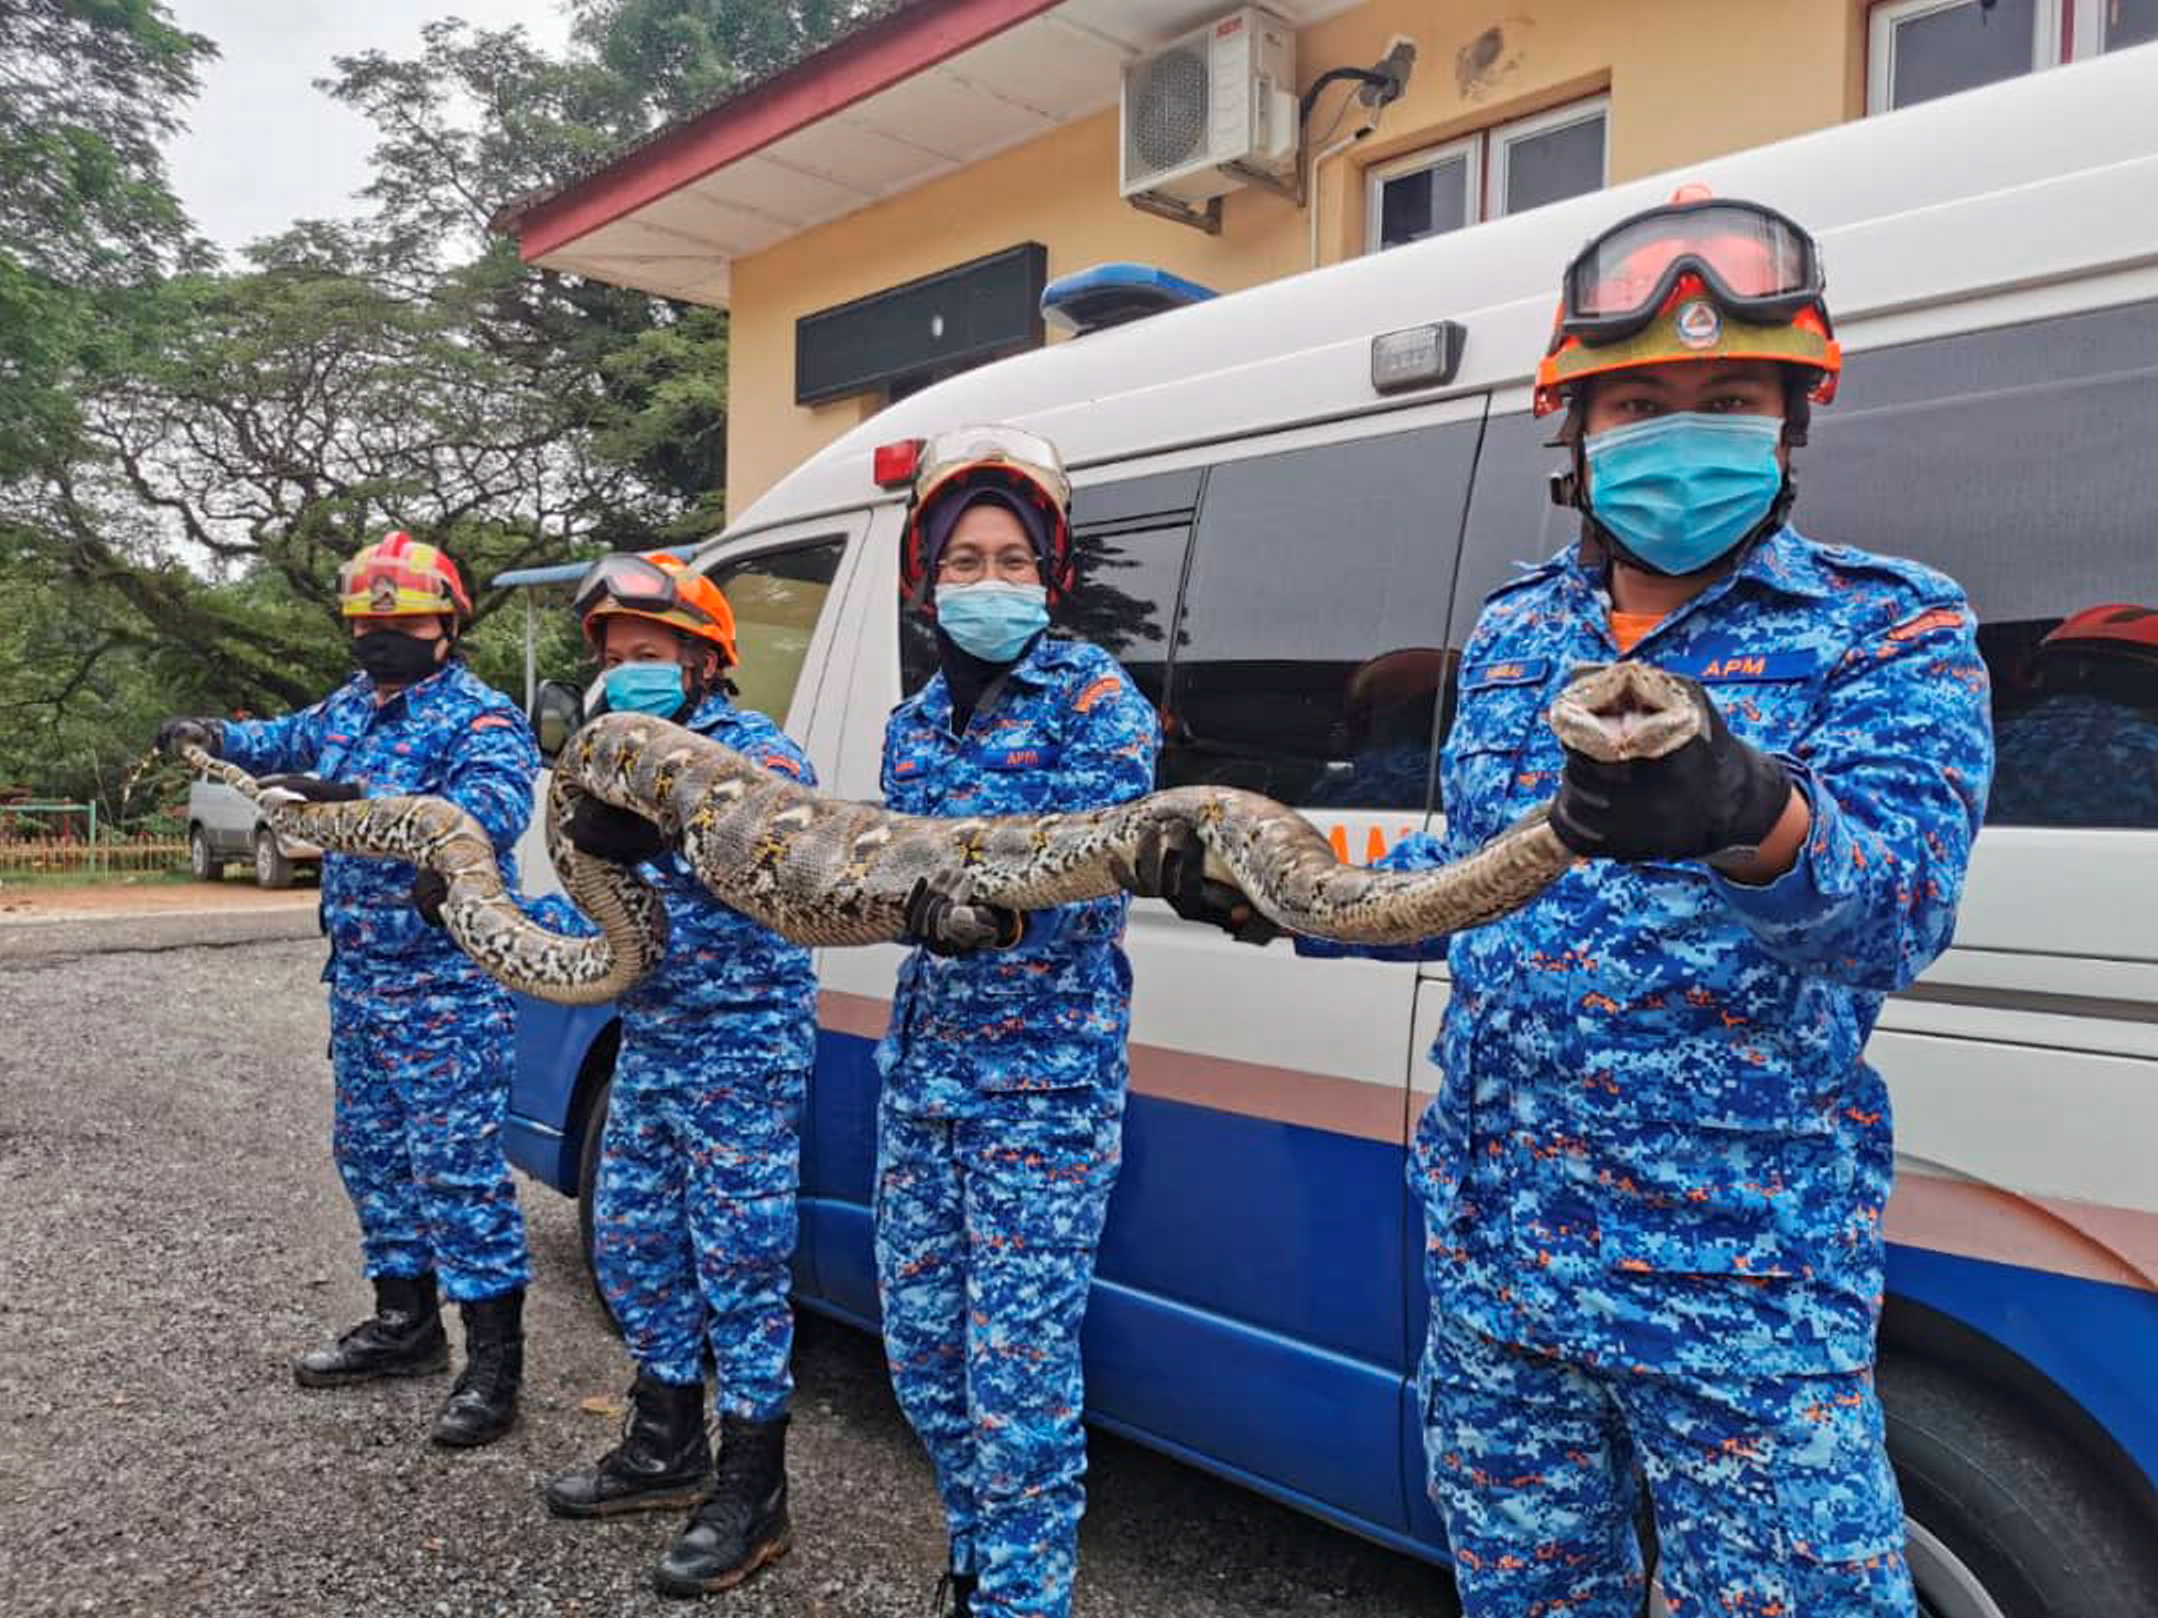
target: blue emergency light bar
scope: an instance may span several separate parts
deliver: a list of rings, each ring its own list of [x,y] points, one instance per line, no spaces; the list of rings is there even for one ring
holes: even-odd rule
[[[531,586],[576,581],[592,568],[592,560],[578,562],[513,569],[495,575],[489,581],[490,588]]]
[[[1152,266],[1122,262],[1097,265],[1054,280],[1045,287],[1039,304],[1043,317],[1074,336],[1214,299],[1215,291]]]

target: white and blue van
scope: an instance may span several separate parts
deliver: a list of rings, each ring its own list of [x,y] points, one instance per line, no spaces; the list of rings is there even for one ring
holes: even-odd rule
[[[2158,603],[2158,46],[1832,129],[1082,337],[948,380],[893,405],[799,467],[698,556],[740,618],[746,702],[782,718],[835,794],[874,800],[884,717],[932,668],[896,585],[904,492],[874,479],[876,448],[964,423],[1015,422],[1055,439],[1073,467],[1082,582],[1068,627],[1116,653],[1165,716],[1161,784],[1228,780],[1300,806],[1354,860],[1442,817],[1433,762],[1452,712],[1451,673],[1487,590],[1571,537],[1545,486],[1557,459],[1528,404],[1562,265],[1593,231],[1691,181],[1779,207],[1818,233],[1848,370],[1797,462],[1806,532],[1923,560],[1960,578],[1980,612],[2004,763],[1952,951],[1885,1010],[1869,1051],[1893,1090],[1899,1151],[1880,1371],[1921,1588],[1938,1618],[2131,1618],[2158,1609],[2158,660],[2121,659]],[[1138,904],[1128,939],[1137,977],[1126,1148],[1087,1328],[1089,1412],[1097,1422],[1417,1556],[1443,1556],[1442,1530],[1426,1499],[1411,1370],[1423,1323],[1419,1211],[1403,1179],[1409,1133],[1435,1082],[1425,1058],[1449,990],[1444,967],[1297,960],[1284,942],[1257,950]],[[804,1305],[873,1327],[870,1203],[876,1072],[899,950],[822,951],[821,1039],[807,1125],[799,1286]],[[616,1036],[607,1010],[526,1009],[510,1142],[524,1168],[586,1202]],[[1384,393],[1374,384],[1374,339],[1445,321],[1464,338],[1452,378]],[[2048,733],[2064,698],[2078,698],[2076,724]]]

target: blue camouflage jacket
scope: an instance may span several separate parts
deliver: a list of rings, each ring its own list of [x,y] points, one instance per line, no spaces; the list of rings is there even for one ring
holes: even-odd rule
[[[1112,1113],[1122,1107],[1132,974],[1121,943],[1129,901],[1115,896],[1030,915],[1022,942],[1012,950],[945,960],[918,949],[903,963],[897,983],[891,1028],[875,1053],[888,1100],[902,1110],[926,1115],[961,1116],[1068,1108]],[[951,694],[941,672],[891,714],[886,730],[881,784],[888,807],[908,814],[950,816],[1092,809],[1151,792],[1160,733],[1154,711],[1113,658],[1091,643],[1037,639],[958,737],[951,734]]]
[[[677,851],[639,868],[661,893],[670,922],[669,945],[655,970],[626,994],[621,1002],[633,1039],[679,1027],[699,1044],[698,1061],[715,1065],[734,1060],[756,1068],[798,1099],[814,1056],[816,989],[811,953],[712,897]],[[733,706],[723,694],[707,697],[683,723],[686,727],[738,752],[766,769],[807,786],[816,786],[815,774],[804,752],[765,715]]]
[[[1766,886],[1741,886],[1697,862],[1582,862],[1516,915],[1442,942],[1453,986],[1434,1054],[1442,1089],[1419,1124],[1411,1176],[1427,1208],[1435,1281],[1450,1306],[1498,1338],[1620,1364],[1751,1363],[1763,1372],[1851,1369],[1869,1362],[1883,1271],[1880,1223],[1893,1169],[1888,1094],[1862,1053],[1885,993],[1906,986],[1947,946],[1992,767],[1987,675],[1968,602],[1953,580],[1913,563],[1810,542],[1788,527],[1759,544],[1735,572],[1660,623],[1631,655],[1700,680],[1737,736],[1782,758],[1812,809],[1812,830],[1793,870]],[[1461,657],[1459,711],[1441,757],[1445,836],[1406,839],[1382,863],[1416,869],[1461,856],[1556,791],[1563,756],[1546,714],[1574,665],[1616,659],[1601,576],[1572,549],[1493,592]]]
[[[278,719],[224,724],[221,756],[253,774],[305,772],[360,785],[370,797],[420,792],[445,797],[471,813],[492,839],[506,886],[516,891],[514,845],[529,821],[540,757],[525,718],[512,700],[454,662],[377,706],[373,681],[363,673],[311,707]],[[339,974],[371,972],[378,963],[404,974],[422,965],[460,967],[467,961],[446,933],[425,923],[408,901],[415,868],[403,861],[326,854],[322,865],[321,917],[331,941],[333,969]]]

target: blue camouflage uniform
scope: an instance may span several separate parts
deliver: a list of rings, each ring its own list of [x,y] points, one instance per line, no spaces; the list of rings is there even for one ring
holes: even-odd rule
[[[1446,1517],[1466,1611],[1474,1617],[1636,1618],[1644,1583],[1632,1529],[1640,1475],[1654,1500],[1663,1560],[1658,1575],[1675,1616],[1912,1614],[1900,1508],[1870,1374],[1883,1282],[1881,1219],[1893,1172],[1888,1094],[1862,1053],[1884,993],[1906,986],[1947,944],[1992,765],[1987,678],[1966,599],[1953,581],[1915,564],[1808,541],[1787,527],[1754,546],[1735,572],[1659,623],[1631,655],[1701,680],[1737,736],[1785,760],[1813,818],[1795,868],[1770,884],[1744,887],[1695,862],[1582,862],[1514,916],[1444,942],[1452,993],[1435,1051],[1442,1091],[1419,1123],[1410,1178],[1425,1206],[1432,1319],[1420,1374],[1431,1493]],[[1382,863],[1412,870],[1461,856],[1556,791],[1563,759],[1547,711],[1575,665],[1615,658],[1601,576],[1571,549],[1494,592],[1463,655],[1459,711],[1441,760],[1447,834],[1404,841]]]
[[[409,903],[415,869],[406,862],[331,854],[322,861],[320,918],[330,941],[330,1050],[336,1085],[333,1154],[360,1221],[366,1275],[412,1277],[436,1271],[449,1298],[467,1303],[526,1286],[529,1277],[523,1224],[499,1138],[510,1088],[514,1026],[510,997]],[[361,786],[369,798],[419,792],[444,797],[471,813],[492,839],[505,883],[515,891],[514,844],[528,823],[540,757],[516,704],[454,662],[378,705],[373,681],[362,673],[321,702],[281,719],[223,725],[221,756],[253,774],[304,772]]]
[[[707,1340],[716,1366],[720,1409],[754,1422],[784,1415],[792,1393],[790,1263],[795,1245],[801,1109],[814,1054],[816,993],[811,954],[709,895],[677,852],[639,867],[662,895],[671,925],[667,951],[654,971],[621,998],[622,1032],[597,1183],[594,1255],[600,1285],[639,1366],[677,1387],[701,1382]],[[700,703],[685,726],[798,783],[816,785],[807,757],[770,719],[715,694]]]
[[[899,972],[891,1029],[875,1053],[882,1077],[875,1245],[887,1354],[897,1396],[934,1462],[957,1570],[980,1575],[972,1610],[983,1618],[1060,1618],[1069,1611],[1085,1462],[1079,1334],[1109,1196],[1119,1168],[1131,973],[1121,942],[1129,901],[1118,896],[1028,915],[1024,939],[1012,950],[946,960],[917,949]],[[1090,644],[1038,638],[955,738],[950,692],[942,673],[892,713],[886,732],[881,783],[888,806],[905,814],[955,816],[1096,808],[1150,792],[1160,737],[1152,709],[1111,656]]]

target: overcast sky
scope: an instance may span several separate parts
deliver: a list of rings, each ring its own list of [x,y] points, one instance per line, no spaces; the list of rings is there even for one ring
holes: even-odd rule
[[[555,0],[165,0],[179,25],[214,39],[222,54],[203,76],[203,92],[187,111],[188,132],[166,148],[174,185],[198,227],[229,254],[299,217],[335,217],[355,210],[352,195],[364,184],[373,131],[363,120],[313,88],[312,80],[331,74],[333,57],[374,47],[399,55],[417,54],[422,24],[451,14],[488,28],[520,22],[537,42],[550,49],[562,48],[569,27]]]

